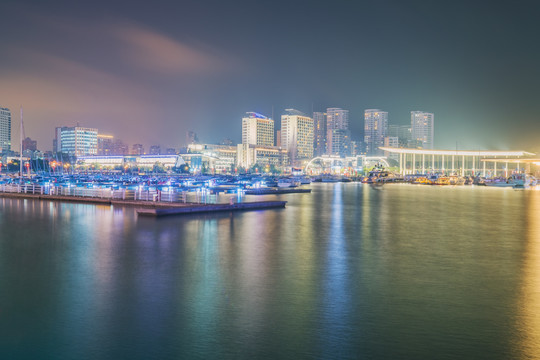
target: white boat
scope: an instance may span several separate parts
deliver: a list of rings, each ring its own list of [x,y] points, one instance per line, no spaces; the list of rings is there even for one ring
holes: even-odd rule
[[[278,187],[283,188],[296,187],[300,184],[297,182],[290,178],[282,178],[278,180],[277,185]]]
[[[513,174],[506,179],[502,178],[497,178],[490,181],[485,181],[485,186],[496,187],[503,187],[524,188],[528,188],[535,185],[535,179],[531,175],[523,174]]]

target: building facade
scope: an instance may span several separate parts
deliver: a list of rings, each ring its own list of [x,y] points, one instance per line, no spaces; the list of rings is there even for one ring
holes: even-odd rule
[[[366,148],[366,153],[368,156],[377,155],[382,155],[383,151],[378,149],[384,145],[384,139],[387,135],[388,125],[388,112],[382,111],[378,109],[366,109],[364,113],[364,141]]]
[[[326,154],[343,157],[350,156],[350,143],[349,120],[349,111],[339,108],[327,108],[327,131]],[[340,142],[344,141],[344,143]]]
[[[263,168],[267,166],[273,166],[278,169],[288,165],[289,162],[287,150],[273,146],[266,146],[246,144],[237,144],[237,166],[247,169],[256,164],[262,166]],[[260,170],[263,172],[264,168]]]
[[[419,147],[423,149],[434,149],[434,114],[421,111],[411,111],[411,135],[413,143],[415,143],[415,147]]]
[[[281,147],[287,151],[290,162],[292,166],[298,166],[307,161],[313,158],[313,149],[314,127],[313,119],[294,109],[286,109],[286,114],[281,116]]]
[[[242,144],[246,144],[266,146],[274,146],[274,120],[260,114],[253,112],[248,112],[246,117],[242,118]]]
[[[320,156],[326,153],[327,121],[327,114],[322,112],[313,112],[314,132],[314,156]]]
[[[75,156],[80,156],[97,155],[98,151],[98,129],[93,128],[78,127],[56,127],[55,141],[56,147],[55,151]]]
[[[11,151],[11,128],[12,124],[11,119],[11,111],[7,108],[0,107],[0,153],[5,153]]]
[[[110,135],[98,134],[98,150],[97,155],[104,156],[111,155],[115,155],[114,150],[114,136]]]

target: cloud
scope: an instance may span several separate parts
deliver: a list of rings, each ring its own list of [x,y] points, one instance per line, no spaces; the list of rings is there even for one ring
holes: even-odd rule
[[[123,24],[115,27],[113,34],[124,44],[124,56],[126,61],[148,71],[166,74],[196,74],[213,73],[227,70],[229,61],[223,56],[183,44],[176,40],[152,30],[140,26]]]

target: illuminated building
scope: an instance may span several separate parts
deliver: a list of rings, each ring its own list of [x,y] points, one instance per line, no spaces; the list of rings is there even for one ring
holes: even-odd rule
[[[237,144],[237,165],[240,167],[249,168],[256,164],[263,166],[269,165],[278,168],[288,165],[289,162],[287,149],[271,146],[266,146],[246,144]]]
[[[408,149],[404,148],[382,147],[381,150],[398,156],[399,160],[399,170],[401,174],[410,174],[434,172],[439,173],[458,174],[463,176],[468,175],[494,176],[501,175],[508,176],[514,169],[510,168],[509,164],[514,163],[518,163],[515,169],[519,169],[519,158],[526,156],[535,155],[524,151],[491,151],[461,150]],[[497,167],[497,163],[503,162],[503,166]],[[523,158],[523,163],[527,160]]]
[[[75,127],[56,127],[56,139],[55,143],[57,147],[55,151],[76,156],[97,155],[98,149],[98,130],[94,128],[86,128],[77,126]]]
[[[114,136],[110,135],[98,134],[98,148],[97,155],[114,155]]]
[[[417,145],[414,147],[420,147],[424,149],[434,149],[434,114],[421,111],[411,111],[411,133],[412,141]]]
[[[397,148],[400,146],[399,139],[399,137],[395,136],[388,136],[384,138],[384,147],[388,147]],[[396,161],[400,160],[398,154],[394,153],[390,153],[386,151],[385,150],[384,155],[385,156]]]
[[[5,153],[11,151],[11,113],[9,109],[0,107],[0,153]]]
[[[313,119],[294,109],[286,109],[287,114],[281,116],[281,147],[287,151],[292,166],[299,166],[303,162],[310,160],[313,156],[313,149],[314,127]]]
[[[253,112],[248,112],[246,117],[242,118],[242,144],[247,144],[267,146],[274,146],[274,120],[266,117],[266,116]]]
[[[384,145],[384,138],[386,137],[388,126],[388,112],[385,112],[378,109],[367,109],[364,113],[364,142],[366,146],[366,151],[367,155],[379,155],[383,153],[379,148]]]
[[[159,145],[151,145],[150,148],[149,153],[152,155],[157,155],[161,154],[161,146]]]
[[[314,156],[320,156],[326,153],[327,119],[327,114],[322,112],[313,112],[314,132]]]
[[[188,163],[193,154],[201,154],[212,160],[208,162],[207,167],[209,172],[216,173],[225,173],[230,172],[236,166],[237,160],[237,147],[233,146],[217,144],[190,144],[188,147],[188,154],[182,154]]]
[[[132,146],[132,150],[131,154],[134,155],[143,155],[144,153],[144,146],[141,144],[135,144]]]
[[[327,108],[327,124],[326,147],[326,154],[331,155],[344,156],[342,157],[350,156],[350,143],[349,120],[349,111],[339,108]]]

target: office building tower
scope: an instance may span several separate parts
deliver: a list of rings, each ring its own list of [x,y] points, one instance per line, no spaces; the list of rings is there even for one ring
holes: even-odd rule
[[[304,161],[312,159],[313,155],[313,148],[314,126],[313,119],[298,111],[293,109],[286,109],[286,114],[281,116],[281,145],[287,152],[292,166],[300,166]]]
[[[314,156],[320,156],[326,154],[326,148],[327,126],[327,114],[322,112],[313,112],[314,132]]]
[[[98,148],[97,155],[105,156],[110,155],[114,155],[114,136],[110,135],[98,134]]]
[[[378,149],[384,145],[384,139],[387,135],[388,123],[388,112],[385,112],[378,109],[366,109],[364,113],[364,141],[366,148],[366,152],[367,156],[382,155],[383,151]]]
[[[161,146],[159,145],[152,145],[149,151],[150,155],[157,155],[161,154]]]
[[[388,137],[397,137],[398,139],[398,147],[409,147],[409,146],[411,142],[411,127],[407,125],[388,125],[388,129],[387,134]]]
[[[134,144],[132,147],[132,155],[143,155],[144,153],[144,146],[141,144]]]
[[[56,129],[55,136],[56,152],[67,154],[74,156],[78,156],[97,155],[98,149],[98,130],[94,128],[88,128],[77,126],[75,127],[57,127]]]
[[[0,107],[0,153],[5,153],[11,151],[11,111],[7,108]]]
[[[327,136],[327,144],[328,148],[327,150],[327,154],[336,156],[345,157],[351,156],[351,135],[349,130],[343,129],[334,129],[328,131]]]
[[[242,144],[247,144],[267,146],[274,146],[274,120],[260,114],[253,112],[248,112],[246,117],[242,118]]]
[[[417,144],[415,145],[424,149],[434,149],[434,114],[421,111],[411,111],[411,133],[412,141]]]
[[[339,108],[327,108],[327,124],[326,147],[326,154],[331,155],[344,157],[350,155],[350,143],[349,120],[349,111]],[[341,143],[342,140],[346,143]]]

